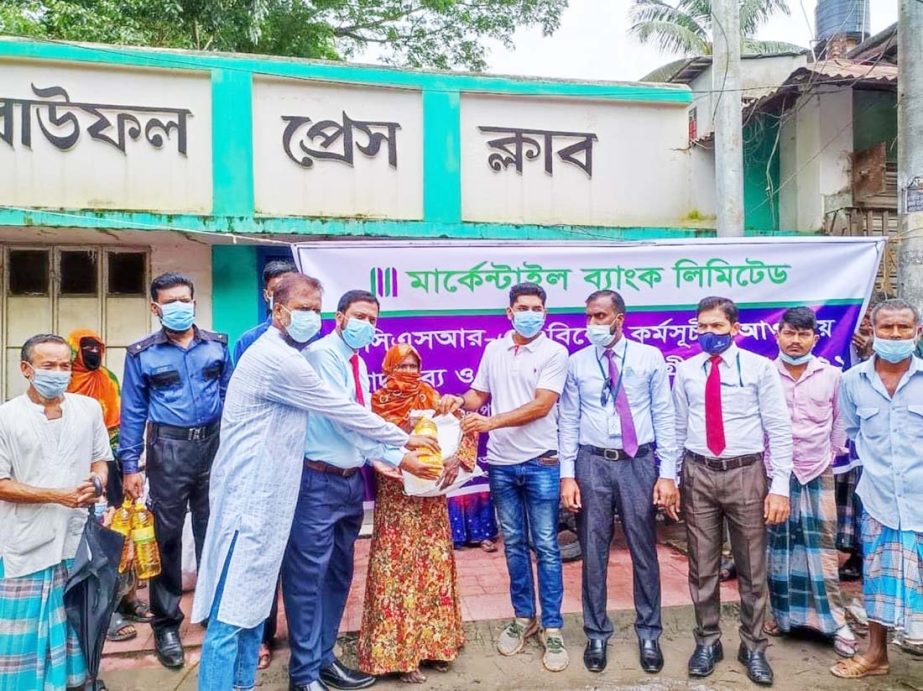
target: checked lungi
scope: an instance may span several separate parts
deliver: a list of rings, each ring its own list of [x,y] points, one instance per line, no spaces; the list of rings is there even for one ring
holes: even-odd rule
[[[904,641],[913,644],[923,643],[923,533],[896,529],[885,526],[866,513],[862,517],[861,530],[863,549],[863,591],[866,611],[869,620],[904,632]]]
[[[861,500],[855,491],[862,473],[862,466],[856,466],[846,472],[835,476],[835,485],[837,516],[836,548],[841,551],[850,553],[858,551],[860,547],[859,525],[862,514],[862,507]]]
[[[835,542],[837,530],[837,511],[832,470],[828,468],[820,476],[802,485],[793,474],[790,483],[790,518],[782,524],[769,527],[769,563],[768,576],[771,608],[777,625],[785,633],[796,627],[806,627],[827,635],[832,635],[846,623],[842,597],[839,585],[837,552]]]
[[[76,636],[67,621],[64,603],[64,591],[70,560],[29,575],[17,578],[5,578],[2,559],[0,562],[0,691],[56,691],[83,685],[86,675],[85,661]]]

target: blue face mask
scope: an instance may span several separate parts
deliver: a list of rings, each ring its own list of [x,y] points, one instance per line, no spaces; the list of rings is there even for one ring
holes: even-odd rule
[[[606,348],[613,340],[615,336],[611,331],[611,325],[588,325],[586,328],[586,336],[590,343],[600,348]]]
[[[62,396],[67,389],[71,379],[71,371],[56,371],[37,369],[30,365],[33,371],[33,377],[31,384],[43,399],[48,400],[56,399]]]
[[[901,362],[909,357],[913,355],[916,345],[916,339],[888,340],[875,337],[873,343],[873,349],[876,355],[888,362],[895,364]]]
[[[321,325],[321,318],[318,312],[311,310],[290,310],[283,305],[282,309],[289,313],[291,319],[289,324],[285,328],[291,339],[297,343],[301,344],[305,344],[309,341],[319,332]]]
[[[806,364],[813,358],[813,353],[808,353],[802,356],[797,357],[789,356],[781,350],[779,354],[781,360],[785,363],[794,366],[798,366]]]
[[[341,333],[343,339],[350,348],[357,350],[364,348],[373,342],[375,335],[375,327],[368,321],[355,318],[350,318]]]
[[[514,312],[513,321],[513,326],[517,333],[524,338],[531,338],[537,335],[541,330],[545,321],[545,312],[530,311]]]
[[[177,332],[183,332],[189,329],[193,325],[195,316],[195,302],[189,302],[175,301],[164,304],[159,304],[161,315],[160,320],[162,324],[166,329]]]
[[[733,344],[733,337],[730,333],[726,334],[718,334],[707,332],[698,335],[698,342],[703,351],[711,355],[716,355],[721,353],[728,349]]]

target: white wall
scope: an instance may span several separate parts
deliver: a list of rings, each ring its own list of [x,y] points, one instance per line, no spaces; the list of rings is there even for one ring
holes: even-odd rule
[[[824,197],[848,190],[850,185],[850,155],[853,149],[852,108],[852,94],[850,88],[832,88],[799,99],[794,107],[787,112],[783,121],[781,138],[780,215],[783,229],[813,231],[824,227]]]

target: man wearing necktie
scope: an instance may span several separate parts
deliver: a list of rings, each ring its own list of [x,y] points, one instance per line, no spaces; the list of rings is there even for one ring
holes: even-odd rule
[[[324,691],[329,687],[340,689],[361,689],[372,685],[376,678],[346,667],[334,655],[333,651],[353,574],[353,547],[362,525],[364,485],[359,470],[368,461],[379,461],[427,479],[436,479],[440,473],[420,462],[416,455],[397,448],[377,444],[322,416],[310,416],[306,432],[304,467],[297,506],[282,567],[282,585],[291,651],[289,670],[290,688],[294,691]],[[357,352],[373,343],[379,310],[377,298],[367,291],[353,290],[341,296],[337,309],[335,330],[304,350],[304,356],[322,380],[336,392],[365,407],[370,407],[370,388],[367,367]]]
[[[578,533],[583,555],[582,589],[584,630],[588,639],[584,655],[586,669],[601,673],[607,664],[606,645],[614,630],[607,613],[607,571],[615,510],[620,517],[632,560],[636,615],[635,630],[639,640],[641,668],[650,673],[660,672],[664,663],[659,641],[662,630],[660,575],[656,549],[656,508],[661,507],[676,519],[679,499],[676,483],[675,417],[665,359],[657,348],[629,340],[624,336],[625,302],[616,291],[600,290],[586,298],[586,336],[591,345],[573,354],[569,360],[567,377],[560,404],[559,449],[561,464],[561,495],[566,509],[577,512]]]
[[[737,347],[733,341],[740,331],[739,310],[731,299],[710,296],[700,301],[697,310],[697,333],[702,352],[677,366],[674,387],[677,444],[683,455],[681,486],[689,552],[689,583],[696,616],[696,647],[687,667],[691,677],[708,677],[724,656],[721,644],[719,582],[724,519],[728,522],[732,552],[737,568],[740,597],[740,647],[737,655],[752,682],[767,686],[773,683],[773,672],[766,659],[767,638],[762,628],[768,598],[766,528],[789,519],[789,485],[792,468],[792,434],[789,414],[778,372],[771,360]],[[767,443],[771,458],[771,482],[768,477],[764,459]]]

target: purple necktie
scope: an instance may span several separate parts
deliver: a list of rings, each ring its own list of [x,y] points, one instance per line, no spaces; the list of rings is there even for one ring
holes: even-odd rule
[[[636,455],[639,445],[627,395],[624,386],[620,386],[618,369],[615,363],[614,355],[612,349],[605,349],[605,354],[608,360],[609,376],[612,388],[619,387],[615,399],[615,410],[619,416],[623,449],[632,459]]]

